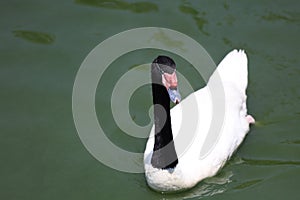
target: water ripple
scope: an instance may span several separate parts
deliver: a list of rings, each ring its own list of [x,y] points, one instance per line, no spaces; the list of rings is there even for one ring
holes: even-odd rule
[[[261,20],[262,19],[266,21],[272,22],[277,21],[283,21],[291,23],[298,22],[299,22],[300,18],[300,17],[299,13],[295,12],[285,12],[279,13],[269,12],[265,15],[261,16]]]
[[[257,179],[255,180],[247,181],[238,185],[235,187],[233,188],[239,190],[241,189],[244,189],[252,186],[264,180],[260,179]]]
[[[300,161],[290,161],[274,160],[263,160],[253,159],[249,159],[243,158],[242,160],[244,161],[243,164],[250,165],[261,165],[266,166],[283,165],[300,165]]]
[[[106,8],[111,9],[124,10],[128,10],[135,13],[145,13],[149,12],[158,11],[158,7],[156,4],[148,2],[141,2],[129,3],[124,1],[118,0],[109,0],[111,1],[105,0],[75,0],[75,3],[83,5],[87,5],[89,6]]]
[[[38,32],[34,31],[20,30],[16,30],[11,32],[15,35],[14,36],[25,40],[30,42],[42,44],[52,44],[54,42],[55,38],[53,35],[46,33]]]
[[[197,26],[201,32],[205,35],[209,36],[210,34],[204,30],[204,26],[209,23],[208,22],[208,21],[204,16],[207,14],[204,12],[199,13],[197,10],[192,7],[188,5],[181,5],[179,8],[179,10],[183,13],[188,14],[192,16],[197,25]]]

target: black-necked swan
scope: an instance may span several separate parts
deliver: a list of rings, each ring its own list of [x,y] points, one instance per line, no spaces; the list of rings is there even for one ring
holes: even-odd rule
[[[151,67],[152,92],[154,108],[154,124],[149,137],[144,154],[144,166],[146,179],[149,186],[155,190],[160,191],[175,191],[187,189],[192,187],[205,178],[214,176],[231,156],[241,143],[249,130],[249,125],[256,122],[252,116],[247,114],[246,101],[246,90],[248,82],[248,67],[246,53],[242,50],[233,50],[225,56],[209,80],[207,86],[195,92],[180,102],[180,96],[177,88],[176,65],[172,59],[166,56],[159,56],[152,62]],[[208,133],[211,118],[213,114],[218,113],[212,111],[212,102],[209,87],[211,80],[215,73],[218,73],[224,89],[224,99],[225,111],[223,124],[220,130],[219,138],[214,147],[205,157],[200,159],[199,155],[204,139]],[[176,152],[176,142],[175,138],[177,134],[184,134],[185,129],[181,127],[181,116],[184,105],[193,103],[192,98],[196,99],[197,103],[194,109],[197,109],[199,116],[197,120],[197,126],[193,140],[185,152],[179,157]],[[177,104],[170,111],[170,100]],[[189,119],[185,121],[189,124]]]

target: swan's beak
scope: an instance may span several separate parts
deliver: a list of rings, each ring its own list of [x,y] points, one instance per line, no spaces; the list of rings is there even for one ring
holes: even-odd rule
[[[178,88],[168,88],[168,92],[170,99],[173,103],[178,104],[181,100],[181,98]]]
[[[172,74],[164,73],[162,75],[162,80],[163,84],[166,88],[168,92],[170,99],[173,103],[177,104],[181,101],[181,97],[177,86],[178,81],[177,80],[176,72],[175,70]]]

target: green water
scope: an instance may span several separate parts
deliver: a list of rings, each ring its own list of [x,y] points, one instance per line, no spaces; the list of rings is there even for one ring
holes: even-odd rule
[[[35,0],[21,1],[0,1],[0,50],[1,126],[0,153],[1,157],[0,172],[0,199],[171,199],[300,199],[300,130],[299,126],[300,114],[300,57],[299,39],[300,27],[300,2],[295,0],[211,1],[141,1],[117,0],[105,1],[99,0],[39,1]],[[258,123],[254,126],[239,150],[217,176],[203,181],[191,190],[176,194],[159,194],[148,188],[143,174],[129,174],[116,171],[105,166],[91,156],[82,144],[77,134],[72,117],[72,90],[75,77],[82,61],[95,46],[107,38],[124,30],[145,26],[157,26],[173,29],[189,35],[205,47],[217,64],[231,48],[242,48],[247,51],[249,60],[249,72],[248,103],[249,112],[254,115]],[[101,80],[97,91],[96,106],[99,120],[110,139],[121,148],[136,152],[143,152],[146,140],[129,137],[120,130],[113,121],[110,109],[109,99],[114,84],[122,74],[136,65],[149,62],[160,52],[155,50],[144,50],[130,53],[115,61],[106,72],[106,76]],[[134,93],[130,106],[130,113],[137,124],[144,125],[149,122],[148,111],[151,101],[149,86],[144,86]],[[193,88],[198,89],[204,85],[202,78],[197,77],[189,65],[183,60],[174,56],[182,73],[188,76]]]

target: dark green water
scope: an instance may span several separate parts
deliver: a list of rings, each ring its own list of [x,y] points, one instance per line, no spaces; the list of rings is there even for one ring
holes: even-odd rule
[[[1,126],[0,153],[1,157],[0,172],[0,199],[176,199],[299,199],[300,171],[300,89],[300,57],[299,39],[300,29],[300,2],[295,0],[211,1],[132,1],[115,0],[107,1],[98,0],[40,1],[35,0],[21,1],[0,1],[0,50]],[[218,175],[204,181],[191,190],[176,194],[162,194],[154,192],[147,187],[143,174],[129,174],[116,171],[103,165],[91,156],[82,144],[77,134],[72,117],[72,90],[75,77],[82,61],[93,48],[107,38],[124,30],[145,26],[157,26],[173,29],[189,35],[205,47],[217,64],[231,48],[242,48],[247,51],[249,60],[248,108],[258,121],[238,151]],[[122,148],[137,152],[143,152],[145,140],[132,138],[125,135],[114,123],[109,108],[109,99],[113,85],[124,72],[136,65],[149,62],[160,52],[153,50],[146,50],[131,53],[122,57],[112,64],[99,84],[96,101],[99,120],[104,126],[109,138]],[[151,102],[149,87],[144,86],[133,95],[130,111],[137,123],[142,125],[148,122],[148,109]],[[190,81],[195,89],[202,87],[204,82],[187,67],[181,71],[189,77]],[[184,61],[174,56],[175,60],[184,67]]]

